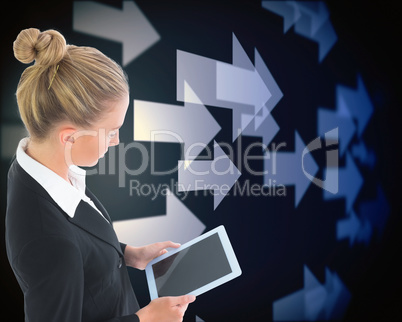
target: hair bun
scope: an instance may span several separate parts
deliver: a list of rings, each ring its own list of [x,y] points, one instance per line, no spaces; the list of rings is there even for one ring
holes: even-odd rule
[[[62,60],[66,52],[66,42],[64,37],[57,31],[53,30],[49,30],[42,32],[35,28],[30,28],[21,31],[14,42],[13,47],[15,56],[21,63],[31,63],[34,59],[36,64],[47,66],[56,64],[61,60]]]

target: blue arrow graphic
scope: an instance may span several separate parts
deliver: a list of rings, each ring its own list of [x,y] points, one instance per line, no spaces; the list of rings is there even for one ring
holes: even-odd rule
[[[360,221],[357,217],[353,210],[352,210],[350,214],[349,218],[343,219],[338,221],[337,224],[337,239],[339,240],[343,239],[348,238],[350,246],[352,246],[359,232],[362,228],[362,225]]]
[[[346,310],[351,298],[351,294],[347,288],[343,283],[339,277],[336,272],[332,272],[326,267],[326,277],[325,286],[327,293],[325,304],[325,311],[327,320],[341,320]]]
[[[363,179],[358,169],[349,153],[347,151],[346,156],[346,167],[338,169],[339,173],[339,181],[338,185],[339,189],[338,193],[334,194],[330,193],[325,190],[325,182],[324,185],[323,196],[324,200],[329,200],[341,198],[346,198],[346,213],[350,212],[352,208],[354,202],[360,190],[363,183]],[[330,176],[332,171],[337,171],[333,168],[328,167],[324,171],[326,176]]]
[[[295,1],[262,1],[262,7],[279,15],[283,17],[284,21],[284,33],[286,33],[296,22],[300,17],[300,12],[297,5],[296,5]]]
[[[302,289],[284,297],[273,302],[273,321],[299,321],[306,320],[305,315],[305,291]]]
[[[385,194],[381,186],[378,184],[377,191],[377,195],[376,199],[362,202],[359,207],[359,212],[360,216],[370,222],[371,226],[376,229],[380,237],[383,235],[386,224],[389,216],[390,208],[385,196]]]
[[[325,23],[329,18],[329,12],[324,2],[320,1],[300,1],[295,3],[298,7],[298,8],[301,13],[306,15],[309,18],[304,20],[302,15],[297,21],[296,31],[299,32],[307,37],[315,34]]]
[[[325,269],[326,275],[325,285],[321,285],[305,264],[304,269],[304,285],[303,289],[299,290],[273,302],[273,321],[299,321],[306,320],[311,321],[320,320],[341,319],[345,312],[351,298],[350,292],[335,272],[331,272],[328,268]]]
[[[335,31],[330,21],[328,19],[321,28],[312,36],[312,40],[314,40],[318,42],[319,48],[319,62],[322,62],[323,60],[327,55],[333,47],[337,41],[337,36]]]
[[[319,63],[323,60],[337,41],[337,36],[329,19],[329,13],[325,4],[320,1],[304,1],[296,3],[302,16],[296,21],[295,28],[295,32],[318,43],[319,47]]]
[[[341,86],[337,86],[337,98],[342,98],[351,114],[357,121],[357,129],[359,137],[361,136],[369,121],[372,115],[374,108],[369,96],[366,88],[360,75],[358,75],[358,81],[357,89],[351,89],[347,87]]]
[[[317,42],[319,47],[319,63],[323,60],[337,41],[337,36],[333,27],[329,19],[329,13],[325,3],[318,1],[302,1],[298,2],[294,1],[262,1],[262,7],[279,15],[284,18],[284,33],[286,33],[292,25],[295,25],[295,32],[300,35]]]
[[[329,132],[332,129],[338,127],[339,131],[338,130],[340,141],[339,145],[340,149],[340,155],[343,155],[353,136],[355,132],[355,125],[349,112],[342,96],[337,96],[337,106],[336,111],[329,110],[324,108],[319,108],[318,111],[317,121],[318,123],[317,127],[319,136],[323,137],[325,133]]]
[[[363,140],[360,140],[359,142],[352,146],[351,147],[351,152],[354,157],[359,160],[361,164],[370,168],[371,169],[373,169],[376,163],[376,156],[373,150],[368,148],[365,144]]]
[[[373,229],[371,224],[370,224],[369,220],[365,219],[363,219],[362,222],[362,226],[357,235],[356,240],[359,242],[366,243],[364,244],[368,245],[371,239],[373,233]]]
[[[305,149],[305,145],[296,130],[295,133],[295,152],[272,152],[270,158],[264,159],[264,170],[269,173],[264,175],[264,183],[268,185],[274,179],[278,184],[289,185],[295,185],[295,206],[296,208],[304,195],[311,182],[305,175],[302,166],[303,163],[308,172],[312,177],[318,172],[318,166],[310,153],[306,154],[303,161],[303,150]]]
[[[355,242],[359,242],[363,243],[368,244],[371,238],[372,234],[372,226],[369,220],[365,218],[358,218],[353,209],[350,214],[349,218],[344,219],[337,221],[337,240],[345,239],[349,239],[349,244],[351,248]]]
[[[327,291],[324,286],[319,283],[319,282],[305,264],[304,269],[304,305],[305,319],[313,321],[318,319],[320,313],[323,309],[327,295]]]

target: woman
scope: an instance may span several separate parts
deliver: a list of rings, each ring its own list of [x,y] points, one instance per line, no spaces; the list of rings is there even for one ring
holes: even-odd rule
[[[8,259],[24,295],[26,321],[159,321],[181,321],[188,304],[195,300],[194,296],[167,297],[154,300],[140,310],[130,282],[125,265],[143,270],[150,260],[167,252],[166,248],[180,246],[172,242],[163,242],[141,247],[134,247],[119,243],[108,214],[96,197],[85,187],[85,171],[76,166],[94,166],[110,147],[119,144],[119,129],[123,124],[129,101],[129,90],[126,76],[119,65],[94,48],[66,45],[65,39],[59,32],[52,30],[41,32],[37,29],[32,28],[21,31],[14,43],[15,58],[24,63],[36,62],[23,72],[16,92],[19,111],[23,122],[30,136],[20,141],[14,161],[9,170],[6,223],[6,242]]]

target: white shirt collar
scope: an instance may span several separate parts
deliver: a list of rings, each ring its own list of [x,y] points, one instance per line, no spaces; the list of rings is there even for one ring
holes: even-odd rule
[[[74,165],[69,168],[68,176],[72,185],[67,182],[54,172],[29,156],[25,151],[29,142],[29,138],[24,138],[19,143],[16,154],[16,159],[20,166],[44,188],[55,202],[59,205],[61,209],[67,213],[72,219],[81,200],[83,200],[87,202],[103,216],[90,199],[85,194],[86,185],[85,183],[86,171]]]

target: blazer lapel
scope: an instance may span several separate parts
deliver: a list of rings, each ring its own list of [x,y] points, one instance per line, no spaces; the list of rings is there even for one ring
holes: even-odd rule
[[[111,224],[106,221],[94,208],[85,201],[81,200],[76,210],[75,214],[73,218],[67,216],[69,221],[79,227],[83,229],[94,236],[113,246],[120,255],[124,256],[122,252],[121,247],[114,230]]]
[[[120,244],[113,228],[111,219],[106,210],[95,196],[87,189],[86,190],[87,195],[101,212],[109,222],[109,223],[90,205],[82,199],[77,208],[73,218],[69,217],[58,205],[51,197],[44,188],[23,169],[15,159],[9,171],[9,176],[15,176],[31,189],[42,196],[60,210],[71,223],[83,229],[89,233],[114,247],[122,257],[124,256]]]
[[[112,221],[107,211],[103,206],[101,203],[93,193],[87,188],[86,189],[86,195],[90,198],[97,208],[104,216],[109,222],[112,226]]]

